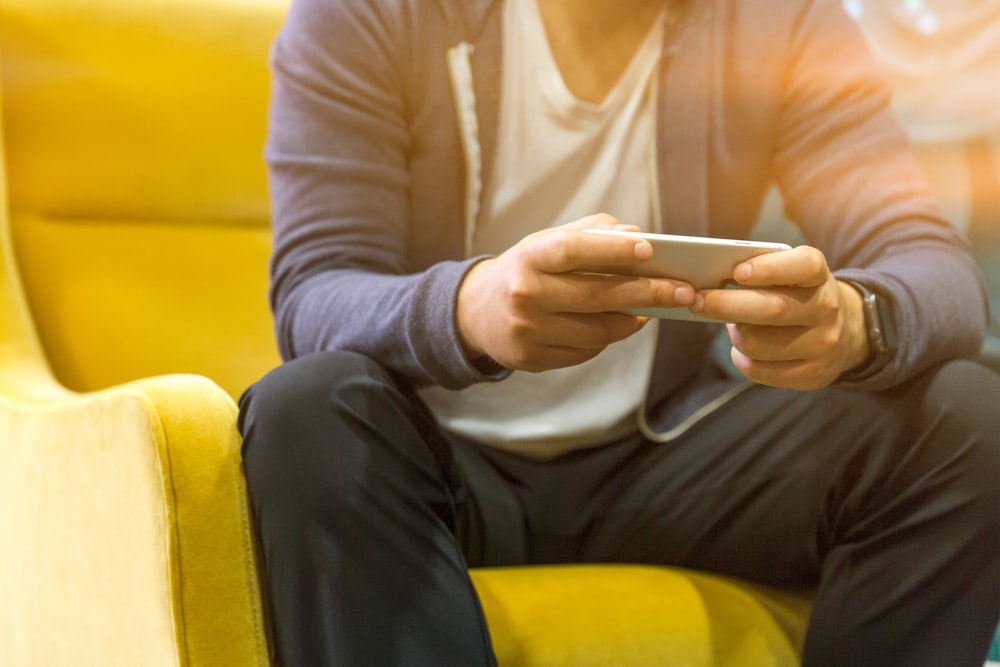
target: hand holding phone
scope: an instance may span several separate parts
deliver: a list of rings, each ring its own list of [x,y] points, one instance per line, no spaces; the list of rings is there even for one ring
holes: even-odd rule
[[[689,283],[695,290],[718,289],[734,285],[732,275],[736,265],[761,254],[792,249],[788,244],[780,243],[638,232],[613,229],[585,229],[586,233],[634,238],[648,241],[653,249],[652,257],[631,270],[630,274],[651,277],[676,279]],[[633,314],[669,319],[697,321],[716,321],[693,314],[686,308],[644,308],[628,311]],[[598,271],[610,273],[623,273],[622,267],[594,267]]]

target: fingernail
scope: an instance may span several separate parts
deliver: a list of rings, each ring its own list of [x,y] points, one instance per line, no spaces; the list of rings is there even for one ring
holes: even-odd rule
[[[752,272],[752,266],[748,263],[740,263],[734,270],[733,274],[735,279],[739,282],[744,282],[750,279]]]
[[[701,312],[704,306],[704,298],[699,294],[695,294],[693,303],[690,307],[691,311],[696,313]]]
[[[653,252],[651,244],[645,241],[642,241],[635,244],[634,249],[634,256],[638,259],[643,261],[649,259],[652,255]]]
[[[678,287],[675,291],[675,301],[677,305],[685,306],[694,303],[696,295],[691,287]]]

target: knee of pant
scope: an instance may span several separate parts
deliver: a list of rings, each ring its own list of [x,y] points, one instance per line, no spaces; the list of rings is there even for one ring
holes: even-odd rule
[[[287,435],[290,430],[325,419],[330,410],[368,385],[393,384],[388,372],[368,357],[352,352],[335,351],[318,353],[294,359],[278,366],[245,391],[240,400],[240,430],[244,437],[277,429],[276,435]]]
[[[924,398],[923,414],[929,417],[928,426],[939,426],[956,437],[977,436],[995,441],[1000,431],[1000,375],[977,363],[966,361],[956,361],[944,365],[935,373]]]
[[[970,496],[980,500],[975,504],[987,514],[986,520],[1000,531],[1000,375],[982,365],[971,362],[960,361],[947,364],[936,373],[924,397],[924,404],[919,429],[928,433],[935,433],[939,449],[938,460],[960,462],[961,482]]]
[[[360,439],[339,437],[344,431],[358,428],[352,421],[361,412],[377,414],[379,401],[399,402],[399,395],[389,374],[370,358],[355,353],[338,351],[313,354],[290,361],[273,370],[246,391],[240,401],[240,429],[243,436],[243,461],[252,498],[278,498],[284,495],[300,495],[320,492],[317,487],[326,487],[325,492],[336,492],[336,475],[357,464],[351,460],[362,454],[350,448]]]

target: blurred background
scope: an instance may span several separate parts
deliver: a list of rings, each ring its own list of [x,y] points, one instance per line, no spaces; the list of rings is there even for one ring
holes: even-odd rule
[[[1000,368],[1000,168],[1000,0],[844,0],[845,8],[862,26],[874,52],[893,85],[896,114],[910,134],[917,156],[951,220],[967,232],[989,285],[993,315],[991,333],[983,356],[996,368]]]
[[[894,104],[897,116],[909,133],[917,156],[949,219],[967,233],[991,291],[992,318],[991,334],[983,350],[983,361],[1000,371],[1000,0],[842,0],[846,11],[859,23],[894,90]],[[785,224],[780,198],[773,193],[763,211],[758,235],[774,237]]]

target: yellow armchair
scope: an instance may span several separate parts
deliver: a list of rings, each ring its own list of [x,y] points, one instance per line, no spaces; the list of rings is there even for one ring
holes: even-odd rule
[[[288,4],[282,0],[0,0],[0,428],[0,664],[16,667],[64,665],[183,665],[213,667],[270,665],[233,400],[244,387],[277,363],[266,300],[266,260],[269,249],[267,189],[261,155],[268,84],[267,51]],[[808,612],[808,598],[667,567],[575,566],[474,570],[474,575],[503,667],[795,665]]]
[[[24,300],[10,242],[9,218],[0,206],[0,457],[0,544],[6,545],[0,563],[0,664],[15,666],[93,665],[266,665],[267,655],[245,489],[239,458],[239,437],[233,425],[237,411],[231,397],[209,379],[194,375],[165,375],[83,393],[69,391],[52,376]],[[0,203],[4,202],[3,169],[0,161]]]

